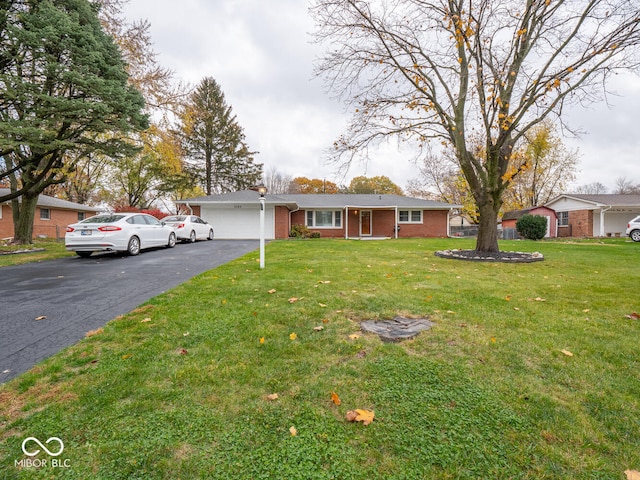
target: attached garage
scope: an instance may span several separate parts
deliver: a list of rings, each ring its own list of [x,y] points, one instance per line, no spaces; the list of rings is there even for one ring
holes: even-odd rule
[[[215,238],[222,239],[258,239],[260,234],[259,228],[260,226],[259,205],[239,204],[233,205],[215,206],[203,204],[201,207],[201,217],[208,222],[214,227]],[[266,206],[265,211],[265,239],[271,239],[275,238],[274,220],[274,210],[273,206]]]

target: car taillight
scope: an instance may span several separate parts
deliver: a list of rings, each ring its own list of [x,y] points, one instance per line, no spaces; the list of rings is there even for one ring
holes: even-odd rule
[[[74,230],[74,228],[69,226],[66,228],[66,232],[69,233],[73,232]]]
[[[184,228],[185,226],[185,224],[183,223],[179,224],[175,227],[179,229],[181,228]]]
[[[122,228],[117,226],[101,226],[103,227],[99,227],[98,230],[103,232],[112,231],[118,231],[122,230]]]

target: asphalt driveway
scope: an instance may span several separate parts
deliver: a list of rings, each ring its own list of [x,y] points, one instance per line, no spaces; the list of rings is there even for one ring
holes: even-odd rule
[[[85,259],[74,257],[38,263],[0,268],[0,384],[26,371],[42,360],[83,338],[86,332],[99,328],[119,315],[129,312],[149,299],[184,282],[194,276],[230,261],[258,248],[258,240],[215,240],[179,245],[172,249],[146,250],[134,257],[118,254],[102,254]]]

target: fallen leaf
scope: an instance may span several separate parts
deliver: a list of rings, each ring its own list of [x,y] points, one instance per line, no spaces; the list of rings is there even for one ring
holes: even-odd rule
[[[634,312],[628,315],[625,315],[626,318],[633,319],[640,319],[640,314]]]
[[[322,322],[326,324],[329,323],[329,319],[323,319]]]
[[[266,396],[266,399],[270,401],[273,401],[278,399],[279,397],[280,396],[276,393],[274,393]]]
[[[456,312],[454,311],[449,310],[448,309],[447,314],[455,315]]]
[[[330,281],[320,281],[317,283],[324,284],[329,284],[332,282]]]
[[[540,297],[537,297],[533,300],[540,302],[546,302],[546,300]]]
[[[127,359],[132,357],[132,354],[126,354],[122,356],[122,359]]]
[[[261,344],[264,344],[265,342],[265,337],[261,337],[259,340],[260,345]]]
[[[490,339],[492,343],[496,343],[496,339],[495,337],[491,337],[491,339]]]
[[[627,480],[640,480],[640,472],[635,470],[625,470],[625,472],[624,472],[627,478]]]
[[[318,305],[323,308],[327,307],[327,305],[322,303],[319,303]]]
[[[337,393],[333,392],[331,394],[331,399],[334,404],[338,406],[341,405],[341,401]]]
[[[43,315],[41,316],[39,316],[34,319],[37,321],[39,321],[43,320],[47,318],[47,316]]]
[[[184,349],[180,349],[179,352],[179,354],[184,355],[188,354],[188,351],[187,350],[183,348]]]
[[[190,335],[190,333],[188,332],[186,332],[182,334],[184,335],[182,336],[186,337]]]
[[[521,309],[517,307],[512,308],[516,311],[519,311]]]
[[[151,321],[151,318],[147,317],[148,318],[144,318],[142,321],[141,319],[141,323],[146,323]]]
[[[6,370],[5,370],[1,373],[3,374],[7,374],[11,372],[12,371],[8,369]]]
[[[268,291],[269,294],[273,294],[276,293],[276,289],[272,289]]]
[[[563,354],[570,357],[574,356],[575,355],[571,352],[565,349],[561,349],[563,350],[560,350]]]
[[[366,410],[362,409],[357,409],[354,411],[348,411],[346,415],[346,419],[351,422],[355,421],[359,421],[363,423],[363,425],[369,425],[374,419],[375,415],[373,411]]]
[[[299,299],[295,297],[292,297],[288,299],[288,302],[292,304],[293,303],[297,302]]]
[[[349,339],[354,340],[360,338],[360,336],[361,335],[353,333],[355,334],[353,334],[349,335]]]
[[[325,328],[322,326],[316,326],[315,328],[314,326],[314,331],[321,331]]]
[[[98,335],[104,332],[103,328],[99,328],[99,329],[88,331],[85,335],[85,337],[90,337]]]
[[[587,313],[591,310],[589,309],[585,309],[581,312],[586,313]]]
[[[506,297],[505,295],[505,300],[507,301],[511,301],[512,296],[511,295],[507,295]]]
[[[297,430],[294,426],[291,426],[289,430],[292,437],[293,436],[297,436],[298,431]]]
[[[290,340],[296,340],[297,338],[297,334],[295,333],[291,333],[289,336]]]

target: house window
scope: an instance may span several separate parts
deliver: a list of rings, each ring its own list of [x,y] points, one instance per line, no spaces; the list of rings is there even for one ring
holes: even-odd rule
[[[306,213],[306,226],[314,228],[341,228],[342,224],[342,211],[338,210],[308,210]]]
[[[398,210],[398,217],[399,223],[423,223],[423,210]]]
[[[85,212],[78,212],[78,221],[81,221],[85,219],[86,217],[86,216]]]
[[[565,212],[557,212],[558,224],[558,226],[568,226],[569,224],[569,216],[567,211],[563,211]]]
[[[43,220],[50,220],[50,209],[46,208],[40,208],[40,219]]]

